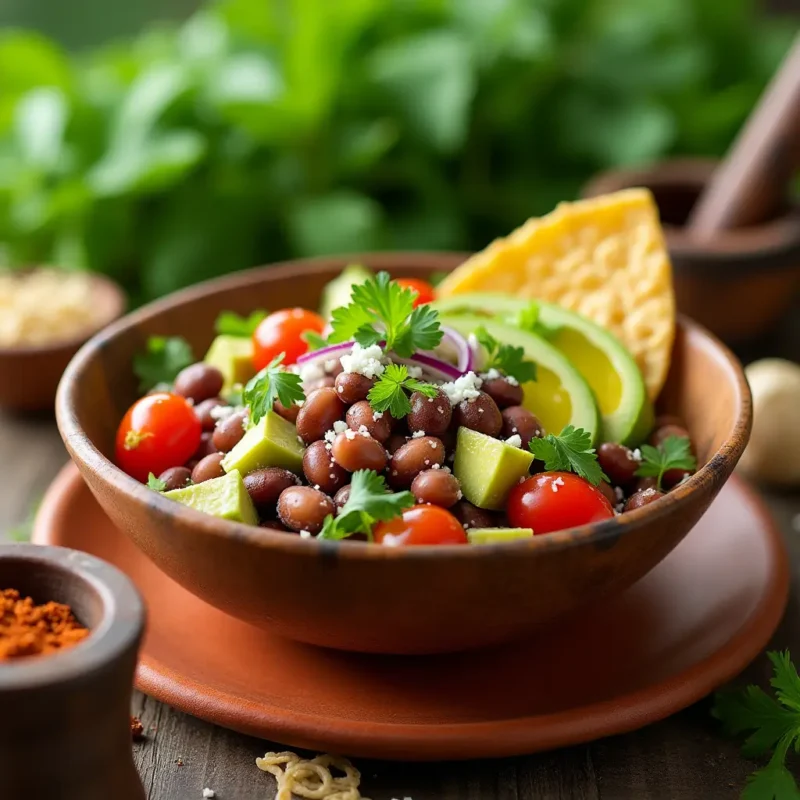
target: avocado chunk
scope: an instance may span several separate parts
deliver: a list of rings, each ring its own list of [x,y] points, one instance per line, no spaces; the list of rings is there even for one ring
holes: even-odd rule
[[[302,460],[304,447],[299,440],[295,426],[270,410],[256,425],[247,430],[244,436],[223,459],[222,466],[226,472],[238,471],[244,476],[255,470],[268,467],[280,467],[302,475]]]
[[[323,318],[330,319],[335,308],[346,306],[350,303],[352,290],[355,285],[363,284],[374,274],[364,266],[357,264],[347,266],[337,277],[329,282],[324,288],[319,313]]]
[[[467,536],[469,543],[478,545],[485,544],[490,544],[532,538],[535,532],[530,528],[484,528],[482,529],[471,529],[467,530]]]
[[[537,363],[537,380],[523,384],[523,405],[534,413],[543,425],[547,433],[558,433],[568,424],[588,430],[594,443],[599,435],[600,426],[597,405],[588,384],[566,356],[543,337],[487,317],[465,316],[441,316],[441,323],[468,335],[481,325],[499,341],[523,348],[526,357]]]
[[[601,417],[601,437],[603,441],[617,442],[631,446],[638,445],[650,431],[654,417],[653,407],[647,393],[643,377],[633,357],[622,343],[610,332],[581,315],[554,304],[537,301],[527,301],[501,294],[466,294],[436,301],[433,305],[442,315],[472,316],[487,315],[515,326],[520,313],[535,302],[539,310],[539,334],[567,357],[589,385],[598,404]]]
[[[235,384],[244,384],[252,378],[256,372],[253,362],[253,344],[251,338],[226,335],[218,335],[214,340],[204,358],[204,362],[219,369],[223,376],[224,382],[221,392],[223,395],[229,393],[233,388]]]
[[[258,525],[258,517],[252,501],[245,487],[241,474],[234,469],[223,476],[182,488],[165,492],[164,496],[199,511],[218,517],[251,525]]]
[[[458,430],[453,473],[460,482],[463,495],[472,504],[485,509],[499,509],[503,507],[508,494],[521,478],[527,476],[534,457],[532,453],[513,446],[505,442],[462,426]]]

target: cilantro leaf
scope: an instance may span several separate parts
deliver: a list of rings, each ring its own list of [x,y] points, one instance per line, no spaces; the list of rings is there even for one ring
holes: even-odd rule
[[[149,391],[160,384],[171,385],[180,371],[195,362],[191,347],[185,339],[181,337],[150,336],[147,341],[145,353],[136,354],[133,359],[133,372],[139,379],[139,391],[144,393]]]
[[[509,319],[508,322],[523,330],[531,332],[544,338],[551,338],[560,331],[560,326],[546,324],[541,319],[541,310],[540,306],[537,302],[533,301],[525,308]]]
[[[800,800],[800,792],[793,776],[786,767],[784,762],[791,740],[787,738],[780,742],[767,766],[748,776],[746,785],[741,795],[741,800]]]
[[[376,522],[391,520],[401,515],[402,511],[412,506],[415,501],[411,492],[388,493],[385,478],[372,470],[359,470],[352,475],[350,496],[336,517],[331,515],[327,516],[318,538],[327,539],[343,539],[355,533],[365,533],[371,540],[373,527]]]
[[[483,366],[484,372],[494,368],[514,378],[521,383],[536,380],[536,364],[525,357],[524,348],[506,344],[502,344],[482,326],[475,330],[474,335],[486,353],[486,361]]]
[[[649,445],[641,445],[642,463],[636,472],[636,476],[647,477],[655,477],[657,481],[657,488],[661,490],[661,484],[664,474],[671,469],[678,469],[692,471],[696,469],[697,463],[691,452],[691,443],[688,437],[670,436],[656,447]]]
[[[409,376],[408,369],[405,365],[389,364],[373,387],[369,391],[367,399],[374,411],[381,412],[388,411],[396,419],[401,419],[411,412],[411,404],[406,392],[412,392],[419,391],[427,397],[435,397],[437,393],[437,388],[431,384],[422,382]]]
[[[532,438],[529,444],[530,451],[539,459],[544,461],[546,471],[571,471],[596,486],[602,480],[608,480],[599,465],[596,453],[591,444],[591,437],[588,431],[568,424],[558,436],[551,434],[542,439]]]
[[[268,311],[261,309],[253,311],[248,317],[241,316],[231,311],[224,311],[219,314],[215,322],[215,330],[217,334],[241,337],[250,337],[263,319],[267,316]]]
[[[147,487],[155,491],[160,492],[165,491],[166,487],[166,483],[162,480],[158,478],[151,472],[148,474]]]
[[[301,334],[301,338],[309,345],[309,351],[311,352],[326,347],[328,343],[326,339],[315,331],[311,330],[307,330]]]
[[[255,425],[271,410],[276,399],[287,408],[295,403],[305,399],[300,376],[294,373],[286,371],[281,365],[286,354],[281,353],[246,384],[242,395],[244,404],[249,408],[250,425]]]

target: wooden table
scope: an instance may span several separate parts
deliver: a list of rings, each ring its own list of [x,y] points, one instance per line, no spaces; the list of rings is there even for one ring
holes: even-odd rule
[[[357,762],[363,774],[362,791],[373,800],[597,800],[710,800],[736,798],[754,765],[740,756],[737,745],[720,737],[706,699],[681,713],[641,731],[551,753],[494,761],[477,761],[465,763],[404,764]],[[148,739],[133,748],[149,800],[200,800],[205,786],[215,790],[219,800],[270,800],[274,795],[274,779],[255,768],[254,758],[281,746],[246,737],[184,715],[137,693],[132,711],[142,719]],[[25,520],[67,458],[52,419],[19,419],[0,415],[0,539],[23,535],[24,531],[13,527]],[[783,531],[792,557],[793,589],[787,612],[770,648],[791,648],[800,658],[800,531],[795,528],[800,517],[800,494],[770,493],[765,496]],[[742,353],[746,359],[764,352],[800,359],[800,314],[796,314],[774,339]],[[769,673],[767,660],[761,657],[749,669],[742,679],[765,682]]]

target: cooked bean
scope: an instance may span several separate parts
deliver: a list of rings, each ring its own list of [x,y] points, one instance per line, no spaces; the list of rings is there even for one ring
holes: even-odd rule
[[[537,417],[527,409],[519,405],[506,408],[501,412],[503,423],[502,436],[507,439],[514,435],[520,435],[522,448],[527,450],[531,438],[542,438],[545,434],[543,427]]]
[[[411,485],[411,491],[418,503],[428,503],[445,508],[451,508],[462,496],[459,482],[452,473],[439,469],[428,469],[419,473],[414,479]]]
[[[244,435],[247,416],[247,412],[243,410],[235,413],[226,418],[219,421],[213,434],[213,441],[216,448],[221,452],[228,453],[241,440]]]
[[[328,494],[332,494],[349,481],[349,475],[345,469],[333,460],[332,453],[327,449],[325,440],[320,440],[308,446],[303,454],[303,471],[310,484],[315,485]]]
[[[374,379],[355,373],[347,373],[343,372],[335,377],[335,388],[341,400],[347,404],[351,404],[366,400],[368,393],[375,383]]]
[[[336,493],[334,497],[334,502],[337,508],[337,513],[345,504],[348,500],[351,492],[351,484],[344,485]]]
[[[322,529],[325,517],[334,514],[335,508],[333,500],[322,492],[311,487],[301,486],[294,486],[285,489],[280,495],[277,505],[278,515],[282,523],[293,531],[307,531],[312,534],[317,534]]]
[[[633,486],[633,491],[638,492],[650,489],[657,489],[657,481],[655,477],[647,477],[641,477],[637,479]]]
[[[419,473],[436,465],[443,466],[445,458],[445,450],[442,441],[435,437],[426,436],[418,438],[411,438],[393,454],[389,467],[388,482],[393,488],[408,488]]]
[[[159,475],[159,479],[165,483],[164,491],[169,491],[185,487],[191,483],[191,471],[185,467],[180,466],[170,468],[166,470]]]
[[[385,444],[385,448],[390,455],[392,455],[407,442],[408,438],[406,435],[399,433],[393,433],[388,439]]]
[[[213,441],[213,435],[208,432],[203,432],[197,449],[193,455],[193,458],[199,461],[209,455],[219,452]]]
[[[615,492],[612,486],[605,481],[601,480],[597,487],[599,489],[614,508],[618,505],[618,500]]]
[[[300,409],[296,422],[298,434],[307,445],[323,438],[325,433],[332,428],[334,422],[345,419],[346,406],[339,398],[335,389],[328,387],[315,390],[307,395],[305,403]]]
[[[283,405],[279,400],[275,400],[273,404],[273,409],[277,414],[291,423],[295,424],[301,407],[294,403],[288,408]]]
[[[349,430],[337,435],[332,445],[332,452],[335,462],[351,473],[362,469],[370,469],[380,473],[385,469],[387,462],[387,455],[385,449],[376,439]]]
[[[412,433],[420,431],[433,436],[441,436],[449,428],[453,413],[452,407],[448,398],[443,391],[437,390],[436,397],[430,398],[419,392],[413,392],[410,398],[412,411],[407,415],[406,420],[409,429]]]
[[[205,400],[196,405],[194,409],[196,415],[200,421],[203,430],[212,433],[218,420],[211,414],[212,409],[229,405],[219,397],[213,397]]]
[[[375,412],[366,400],[361,400],[350,407],[346,414],[346,420],[351,430],[358,431],[363,425],[373,438],[382,443],[389,438],[392,428],[392,422],[389,412]]]
[[[502,431],[503,421],[500,410],[494,400],[487,393],[481,392],[477,398],[462,401],[455,407],[454,418],[457,425],[466,427],[493,437],[498,435]]]
[[[328,374],[335,378],[344,371],[343,370],[340,359],[333,359],[333,364],[331,368],[327,370]]]
[[[631,511],[649,504],[664,496],[664,493],[653,488],[654,489],[646,489],[642,491],[635,492],[627,501],[624,507],[624,511]]]
[[[183,369],[177,376],[174,383],[174,392],[192,400],[197,403],[217,396],[221,390],[224,382],[223,376],[219,369],[199,361]]]
[[[224,457],[223,453],[213,453],[202,458],[193,469],[191,476],[193,483],[198,484],[216,478],[221,477],[225,474],[221,463]]]
[[[464,528],[468,529],[497,527],[499,522],[498,516],[492,512],[480,508],[465,500],[461,500],[450,508],[451,513],[459,520]]]
[[[631,450],[625,446],[617,443],[605,442],[598,447],[597,454],[599,464],[604,473],[608,476],[612,484],[620,486],[624,488],[629,486],[637,479],[635,474],[641,463],[635,459]]]
[[[669,489],[673,488],[683,481],[684,479],[693,474],[693,472],[677,468],[668,470],[665,472],[662,478],[662,485],[665,489]]]
[[[326,375],[325,376],[311,380],[304,385],[304,390],[307,394],[321,388],[333,388],[335,384],[334,376]]]
[[[294,474],[288,470],[276,467],[270,467],[253,471],[244,477],[244,485],[254,504],[257,508],[274,514],[279,497],[284,490],[290,487],[300,485],[300,479]]]
[[[512,383],[507,379],[503,377],[484,379],[482,386],[482,391],[489,395],[496,403],[500,409],[506,408],[512,406],[517,406],[522,403],[524,394],[521,386],[517,383]]]
[[[672,424],[668,424],[655,429],[651,435],[649,441],[654,446],[658,446],[667,438],[671,436],[685,437],[689,439],[689,434],[684,426]]]

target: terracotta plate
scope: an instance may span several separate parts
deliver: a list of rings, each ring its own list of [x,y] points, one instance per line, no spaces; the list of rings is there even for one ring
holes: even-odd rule
[[[34,541],[83,549],[117,564],[132,577],[149,602],[150,619],[138,674],[138,687],[161,701],[222,726],[294,746],[366,757],[417,760],[459,759],[508,756],[567,745],[635,729],[686,707],[738,673],[765,645],[781,618],[788,594],[788,567],[781,537],[756,496],[735,478],[728,483],[703,520],[661,564],[624,594],[523,644],[451,656],[407,657],[371,656],[324,650],[284,640],[228,616],[201,601],[163,574],[110,524],[73,467],[68,466],[50,489],[37,519]]]

